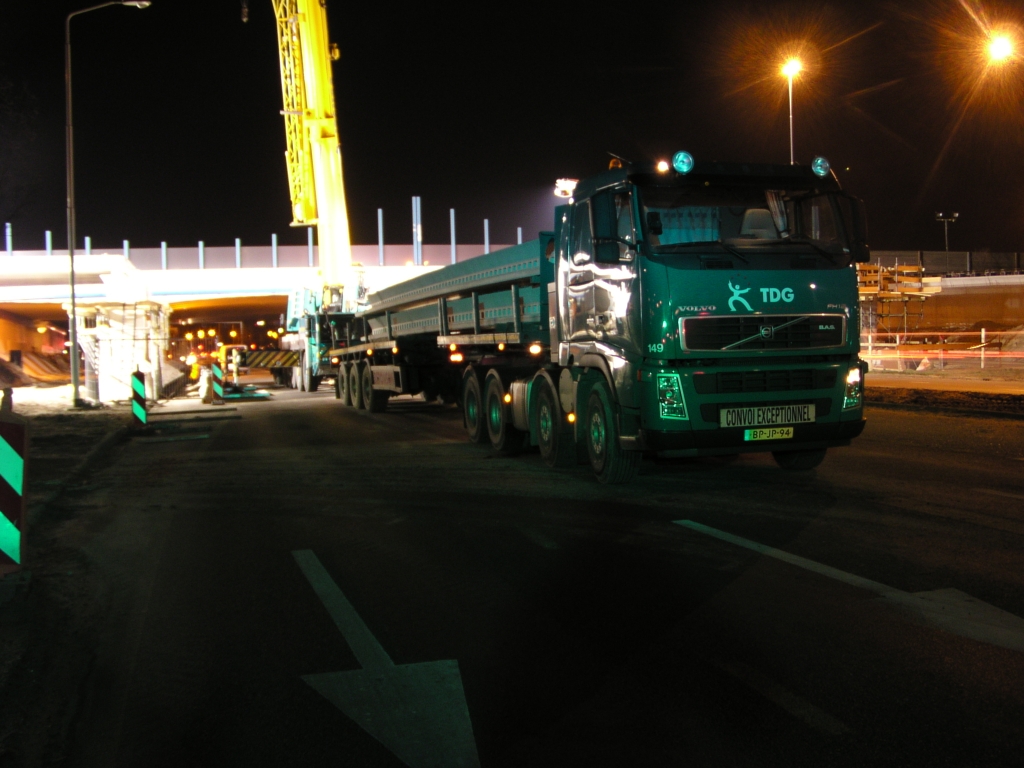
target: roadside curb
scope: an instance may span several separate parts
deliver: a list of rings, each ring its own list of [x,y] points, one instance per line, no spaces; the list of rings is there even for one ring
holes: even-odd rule
[[[104,453],[128,436],[130,429],[129,425],[125,424],[109,432],[95,445],[88,452],[56,486],[47,496],[29,506],[25,514],[26,532],[31,529],[41,513],[61,496],[69,484],[86,472]]]
[[[1015,420],[1024,421],[1024,414],[1003,412],[994,410],[972,409],[945,407],[940,404],[895,403],[875,401],[864,401],[864,408],[876,408],[888,410],[902,410],[952,416],[964,416],[976,418],[990,418],[1006,420]]]

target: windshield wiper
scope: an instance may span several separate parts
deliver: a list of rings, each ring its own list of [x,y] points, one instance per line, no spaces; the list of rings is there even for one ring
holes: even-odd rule
[[[749,260],[736,248],[719,240],[714,240],[710,241],[703,241],[683,243],[678,243],[659,246],[653,249],[654,253],[658,254],[663,253],[677,253],[696,248],[706,248],[710,246],[714,246],[735,256],[745,263],[749,264]]]
[[[800,245],[805,245],[810,247],[819,254],[827,258],[831,263],[836,264],[834,257],[835,255],[812,240],[805,237],[791,237],[780,240],[772,240],[761,243],[757,246],[769,246],[773,247],[793,244]]]

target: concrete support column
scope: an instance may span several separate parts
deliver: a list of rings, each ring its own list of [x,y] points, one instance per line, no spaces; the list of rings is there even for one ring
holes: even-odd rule
[[[85,235],[84,241],[85,255],[91,255],[92,245],[91,241],[91,237]]]
[[[278,266],[278,237],[276,233],[272,235],[271,243],[272,247],[272,267],[276,269]]]
[[[45,250],[47,255],[52,255],[52,232],[49,230],[45,230]]]
[[[166,241],[161,241],[161,269],[166,271],[168,267],[167,263],[168,259],[167,252],[167,245]]]
[[[129,240],[125,239],[123,241],[123,253],[125,258],[130,261],[130,247]]]
[[[484,253],[489,255],[490,249],[489,221],[489,220],[485,218],[484,221]]]
[[[314,267],[314,235],[313,228],[309,227],[307,230],[308,234],[308,267]]]
[[[13,254],[13,248],[12,227],[11,223],[7,222],[5,226],[6,248],[7,253],[9,256]]]
[[[236,269],[241,269],[241,242],[240,238],[235,238],[235,263]]]

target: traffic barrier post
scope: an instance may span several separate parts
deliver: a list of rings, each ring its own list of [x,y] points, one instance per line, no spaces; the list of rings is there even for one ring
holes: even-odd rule
[[[223,372],[218,361],[214,361],[212,365],[213,391],[212,405],[224,405],[224,397]]]
[[[143,372],[137,370],[131,375],[132,393],[133,428],[138,429],[145,428],[148,422],[147,403],[145,391],[145,381]]]
[[[27,421],[11,413],[3,413],[0,417],[0,578],[19,572],[23,566],[23,534],[25,530],[25,483],[29,441]]]

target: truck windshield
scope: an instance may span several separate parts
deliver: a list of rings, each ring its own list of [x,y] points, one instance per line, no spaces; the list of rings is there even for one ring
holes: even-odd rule
[[[695,253],[702,250],[732,254],[805,252],[835,260],[850,253],[843,219],[846,213],[845,200],[834,194],[807,190],[771,190],[748,186],[690,187],[648,187],[641,188],[641,214],[646,240],[653,254]]]

